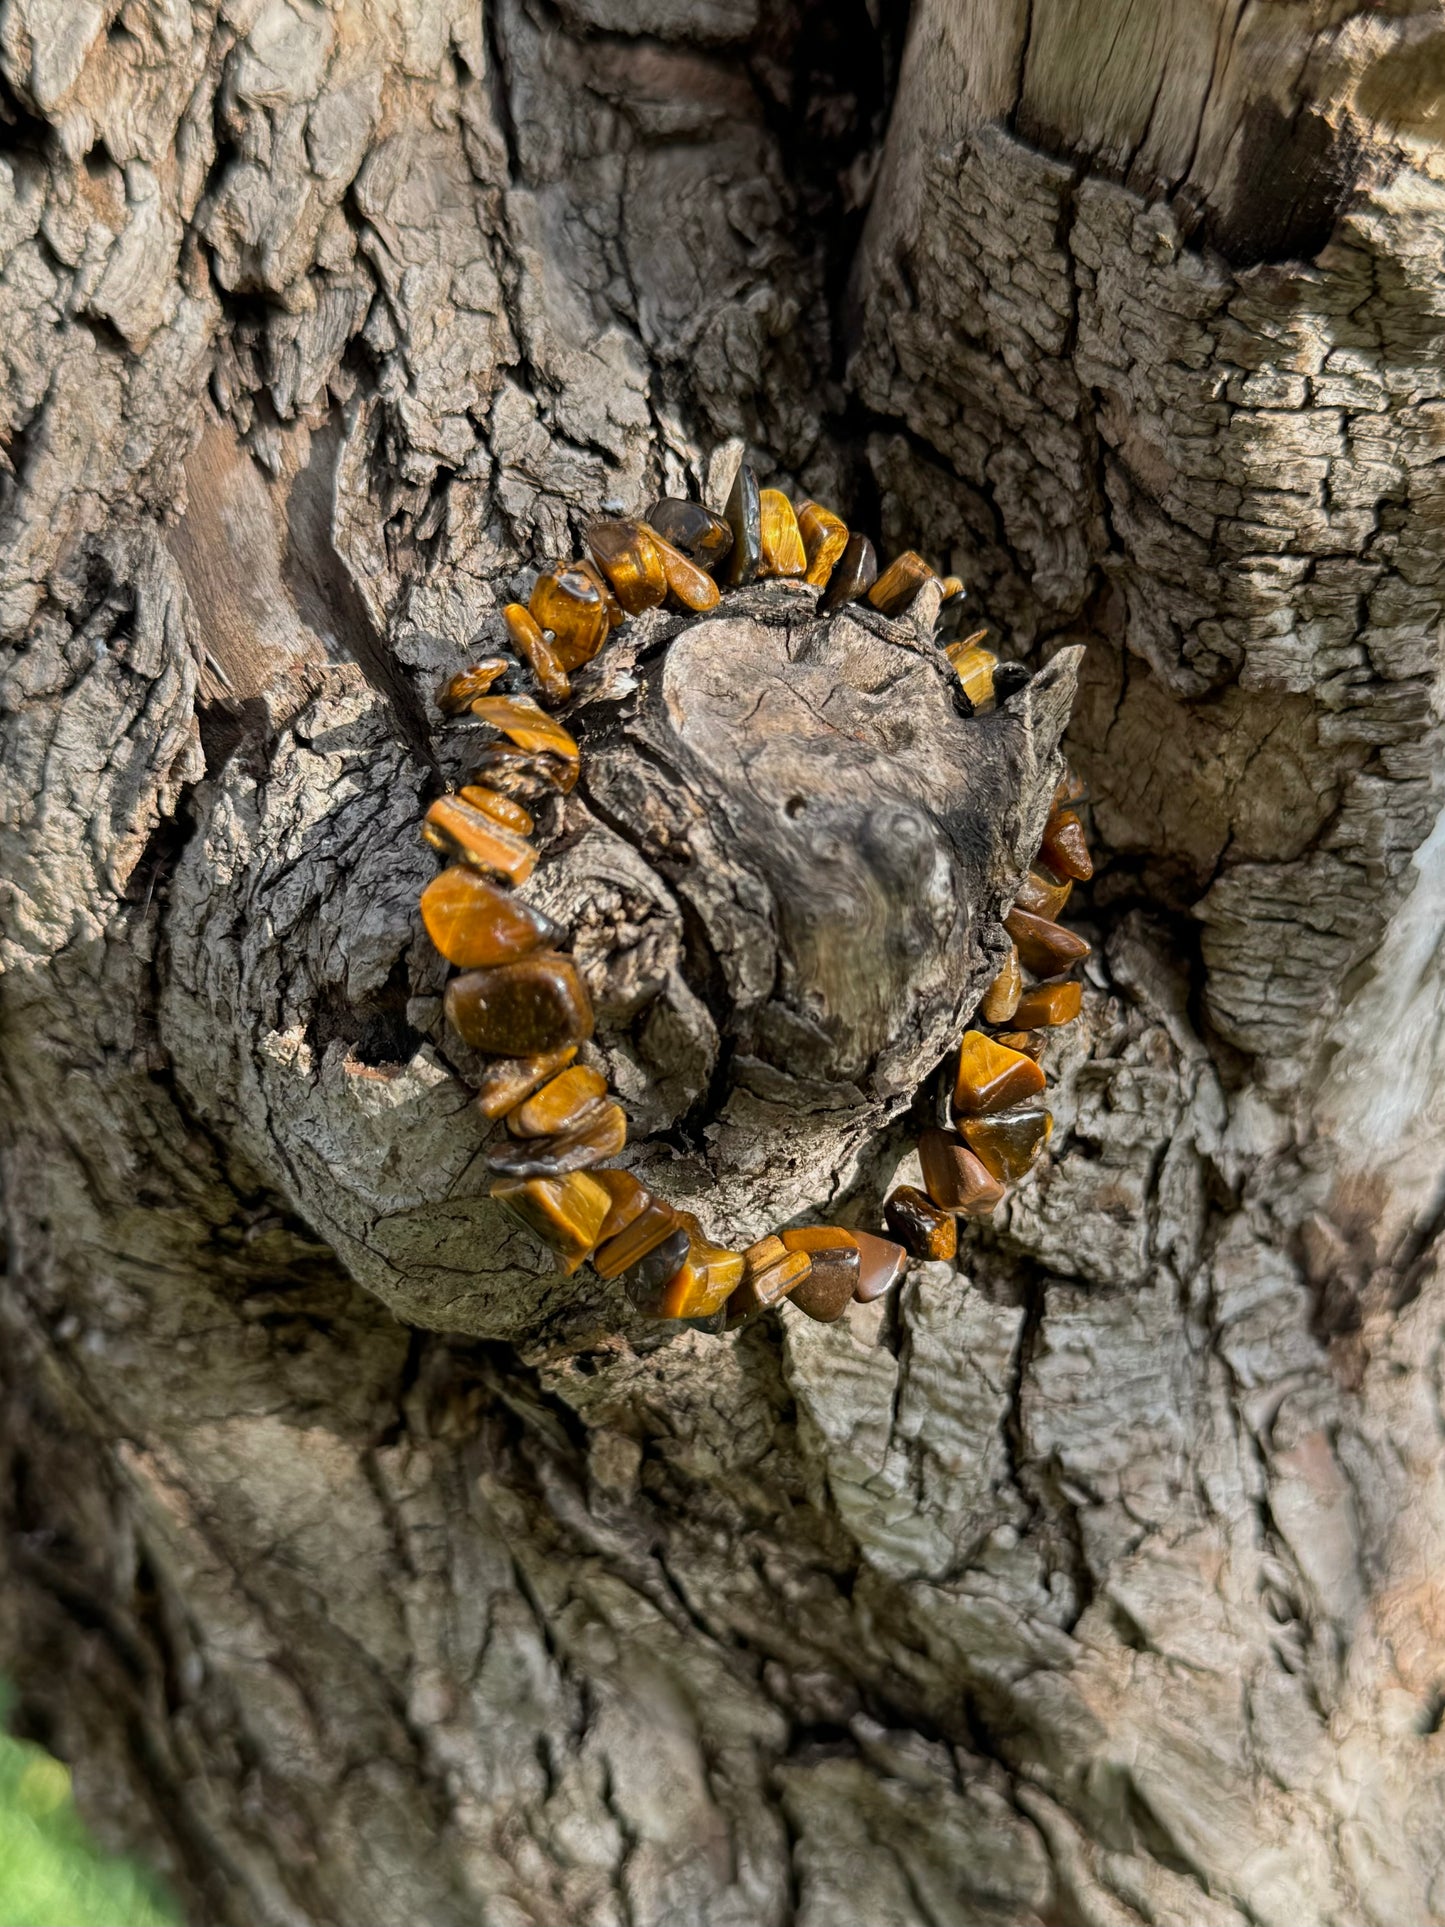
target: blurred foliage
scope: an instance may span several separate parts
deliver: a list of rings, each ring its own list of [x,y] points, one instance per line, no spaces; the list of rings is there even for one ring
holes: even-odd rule
[[[92,1842],[73,1805],[69,1769],[39,1748],[0,1732],[0,1927],[176,1927],[182,1916],[155,1879],[126,1862],[104,1853]]]

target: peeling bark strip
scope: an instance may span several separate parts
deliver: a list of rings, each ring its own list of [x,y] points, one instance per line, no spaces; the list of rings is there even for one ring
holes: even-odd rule
[[[206,1920],[521,1923],[1416,1922],[1443,1916],[1439,1231],[1442,1062],[1440,757],[1441,29],[1434,15],[998,0],[915,0],[902,59],[890,10],[719,0],[130,4],[11,0],[0,13],[0,619],[3,689],[3,1650],[29,1729],[73,1758],[90,1813],[155,1853]],[[429,865],[410,828],[455,771],[426,697],[591,514],[710,489],[705,451],[731,435],[776,453],[776,477],[956,569],[1029,666],[1089,644],[1070,756],[1089,780],[1100,846],[1084,1016],[1065,1046],[1052,1161],[952,1263],[917,1272],[895,1308],[655,1349],[579,1341],[579,1313],[489,1242],[473,1128],[435,1040],[440,982],[411,907]],[[708,1141],[742,1209],[920,1173],[856,1168],[854,1117],[801,1114],[712,1042],[718,1008],[747,1011],[758,1063],[775,1062],[756,907],[662,850],[730,850],[720,740],[743,673],[789,688],[791,626],[756,607],[721,657],[695,632],[597,705],[596,785],[557,865],[637,1131],[696,1159],[689,1121],[726,1090],[730,1135]],[[859,1075],[927,1051],[922,1001],[912,1032],[858,1051]],[[656,772],[657,745],[696,768],[695,811]]]

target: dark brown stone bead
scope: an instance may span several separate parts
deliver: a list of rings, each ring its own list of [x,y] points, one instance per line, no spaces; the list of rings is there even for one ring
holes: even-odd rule
[[[652,1194],[629,1172],[617,1169],[595,1170],[593,1176],[608,1190],[612,1204],[599,1236],[599,1245],[618,1234],[637,1220],[652,1201]]]
[[[662,603],[668,590],[661,553],[652,530],[632,518],[597,518],[587,524],[586,543],[626,613],[635,616]]]
[[[969,1146],[999,1184],[1015,1182],[1028,1172],[1052,1134],[1052,1116],[1042,1104],[1032,1101],[1017,1105],[1010,1110],[979,1118],[965,1119],[959,1127]]]
[[[1003,1196],[1003,1188],[974,1150],[955,1133],[931,1127],[921,1134],[918,1149],[927,1194],[940,1209],[969,1216],[978,1216],[990,1214]]]
[[[733,546],[733,535],[727,521],[701,504],[674,498],[660,498],[654,505],[647,519],[649,526],[699,567],[711,573],[727,558]]]
[[[839,1227],[808,1227],[782,1232],[783,1246],[791,1253],[805,1252],[811,1261],[811,1274],[791,1291],[791,1302],[817,1322],[832,1322],[841,1317],[853,1300],[861,1271],[861,1255],[856,1235]]]
[[[1082,989],[1078,982],[1040,985],[1024,991],[1011,1022],[1016,1030],[1034,1030],[1060,1026],[1074,1020],[1081,1013]]]
[[[452,676],[438,691],[435,699],[438,707],[446,715],[458,715],[464,713],[473,700],[487,693],[493,685],[512,665],[503,657],[489,657]]]
[[[969,608],[967,591],[961,588],[948,594],[945,583],[945,595],[941,604],[935,635],[940,648],[958,642],[964,636],[966,626],[973,624],[975,613]],[[948,578],[949,582],[958,578]]]
[[[517,1107],[508,1117],[507,1128],[512,1135],[523,1138],[546,1137],[572,1132],[598,1111],[607,1094],[607,1081],[600,1073],[588,1067],[574,1065],[560,1072]]]
[[[528,610],[541,630],[551,632],[553,653],[562,670],[569,671],[588,662],[598,653],[612,628],[597,584],[583,571],[570,565],[560,566],[539,576],[529,599]]]
[[[564,1271],[573,1273],[593,1248],[608,1207],[608,1193],[585,1172],[577,1172],[559,1179],[499,1180],[490,1187],[492,1197],[554,1250]]]
[[[637,1310],[648,1316],[662,1316],[667,1286],[686,1262],[692,1235],[685,1225],[676,1224],[659,1242],[630,1265],[623,1274],[624,1288],[630,1301]]]
[[[1042,1054],[1046,1040],[1043,1031],[1027,1031],[1006,1030],[998,1032],[998,1041],[1006,1047],[1017,1051],[1032,1058],[1037,1062]]]
[[[914,551],[905,551],[882,573],[868,593],[868,602],[888,618],[900,615],[910,607],[925,583],[934,578],[935,573],[925,560]]]
[[[1042,1070],[1030,1057],[1007,1047],[978,1030],[968,1030],[962,1039],[951,1101],[953,1118],[976,1116],[1006,1109],[1043,1091],[1045,1080]]]
[[[797,507],[797,518],[806,553],[807,566],[804,579],[820,589],[826,586],[835,567],[847,547],[849,531],[842,519],[829,509],[812,500],[804,500]]]
[[[907,1265],[907,1253],[903,1246],[871,1233],[855,1230],[853,1234],[859,1246],[860,1270],[854,1293],[856,1302],[869,1303],[884,1295],[895,1286],[904,1275]]]
[[[509,603],[502,612],[513,645],[528,664],[547,699],[556,703],[565,702],[571,695],[571,682],[558,656],[528,609],[521,604]]]
[[[1091,953],[1091,946],[1075,933],[1057,923],[1015,907],[1005,919],[1005,927],[1017,946],[1022,961],[1036,977],[1049,977],[1058,975],[1086,959]]]
[[[548,950],[510,963],[468,973],[449,982],[445,994],[445,1015],[465,1043],[476,1049],[498,1056],[528,1057],[586,1040],[593,1032],[591,1001],[570,957]]]
[[[480,1080],[477,1092],[477,1105],[483,1116],[492,1121],[504,1116],[556,1073],[576,1058],[577,1046],[569,1045],[553,1051],[522,1059],[505,1058],[487,1067]]]
[[[1073,887],[1071,879],[1057,883],[1035,871],[1029,871],[1020,886],[1014,907],[1051,920],[1056,919],[1066,904]]]
[[[557,1136],[517,1139],[497,1146],[486,1154],[490,1168],[515,1177],[552,1177],[597,1165],[619,1154],[627,1142],[626,1116],[621,1106],[615,1103],[600,1104],[573,1130]]]
[[[1065,809],[1051,815],[1045,830],[1039,854],[1041,861],[1048,870],[1061,879],[1088,880],[1094,872],[1081,820],[1073,810]]]
[[[509,962],[545,945],[555,945],[564,934],[550,919],[469,867],[454,866],[440,873],[423,889],[420,904],[423,920],[433,944],[447,960],[462,969],[474,969]]]
[[[477,753],[471,772],[472,783],[486,785],[511,798],[535,802],[548,796],[569,791],[576,782],[577,768],[554,756],[530,754],[501,744]]]
[[[535,828],[534,819],[521,805],[497,791],[475,784],[468,784],[458,792],[462,801],[490,816],[504,827],[519,836],[529,836]]]
[[[935,1204],[924,1192],[912,1186],[902,1186],[895,1190],[886,1201],[884,1209],[885,1220],[890,1230],[907,1251],[917,1258],[936,1261],[949,1261],[955,1256],[957,1245],[957,1228],[955,1218]]]
[[[854,532],[850,536],[841,558],[834,567],[818,605],[820,613],[831,613],[848,602],[866,596],[876,582],[878,575],[876,553],[870,540],[864,535]]]
[[[536,852],[533,846],[500,825],[495,818],[452,796],[439,798],[428,808],[421,831],[426,842],[444,856],[517,885],[526,881],[536,864]]]
[[[726,1327],[730,1329],[751,1321],[776,1306],[810,1276],[813,1261],[806,1252],[789,1253],[777,1237],[762,1240],[744,1254],[744,1278],[728,1299]],[[756,1256],[765,1248],[776,1247],[776,1254],[764,1262]]]
[[[732,586],[740,586],[756,579],[762,559],[762,518],[760,492],[755,471],[744,463],[739,469],[724,513],[732,536],[732,547],[725,566],[726,581]]]
[[[605,1279],[614,1278],[635,1264],[680,1228],[678,1213],[660,1199],[651,1197],[642,1211],[618,1234],[610,1237],[597,1251],[593,1262],[595,1271]],[[680,1256],[664,1275],[669,1275],[681,1261]],[[679,1248],[685,1256],[686,1244]]]

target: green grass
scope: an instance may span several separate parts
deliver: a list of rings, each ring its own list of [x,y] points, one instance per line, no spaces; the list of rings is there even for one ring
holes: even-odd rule
[[[182,1917],[155,1880],[125,1861],[103,1853],[93,1844],[73,1806],[69,1770],[41,1749],[19,1741],[0,1731],[0,1927],[175,1927]]]

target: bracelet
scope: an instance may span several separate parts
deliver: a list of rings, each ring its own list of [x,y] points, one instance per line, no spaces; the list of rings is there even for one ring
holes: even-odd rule
[[[436,696],[444,715],[475,715],[497,732],[458,792],[438,798],[426,812],[422,836],[448,863],[421,892],[421,917],[435,948],[459,971],[445,987],[445,1018],[465,1044],[493,1059],[480,1078],[475,1102],[489,1125],[505,1121],[506,1139],[488,1152],[493,1198],[541,1239],[568,1275],[587,1260],[604,1280],[620,1279],[639,1314],[717,1331],[737,1328],[787,1300],[824,1323],[891,1290],[913,1259],[946,1261],[956,1254],[958,1218],[984,1218],[1036,1162],[1053,1132],[1040,1057],[1049,1031],[1079,1015],[1082,987],[1072,973],[1090,946],[1057,921],[1074,885],[1093,869],[1077,808],[1083,790],[1067,775],[1056,793],[1037,857],[1004,923],[1010,951],[957,1050],[949,1109],[953,1128],[925,1128],[917,1143],[924,1186],[894,1189],[882,1213],[890,1236],[839,1226],[789,1228],[735,1252],[711,1241],[692,1212],[673,1208],[613,1162],[627,1144],[627,1117],[598,1071],[575,1060],[594,1029],[591,1003],[559,926],[516,894],[537,865],[529,802],[573,789],[582,764],[577,742],[548,710],[570,700],[571,673],[591,661],[623,620],[666,603],[701,616],[718,607],[722,591],[764,577],[796,577],[817,588],[822,615],[860,598],[887,618],[905,614],[928,581],[941,583],[936,637],[958,676],[958,707],[967,718],[1025,685],[1028,673],[984,648],[985,629],[962,635],[966,589],[908,550],[880,574],[872,542],[822,505],[759,487],[754,470],[741,466],[722,516],[697,502],[662,498],[644,521],[603,516],[586,527],[587,556],[539,574],[527,605],[510,603],[502,613],[512,654],[492,654],[453,676]],[[524,663],[535,693],[490,693],[505,676],[515,689]]]

